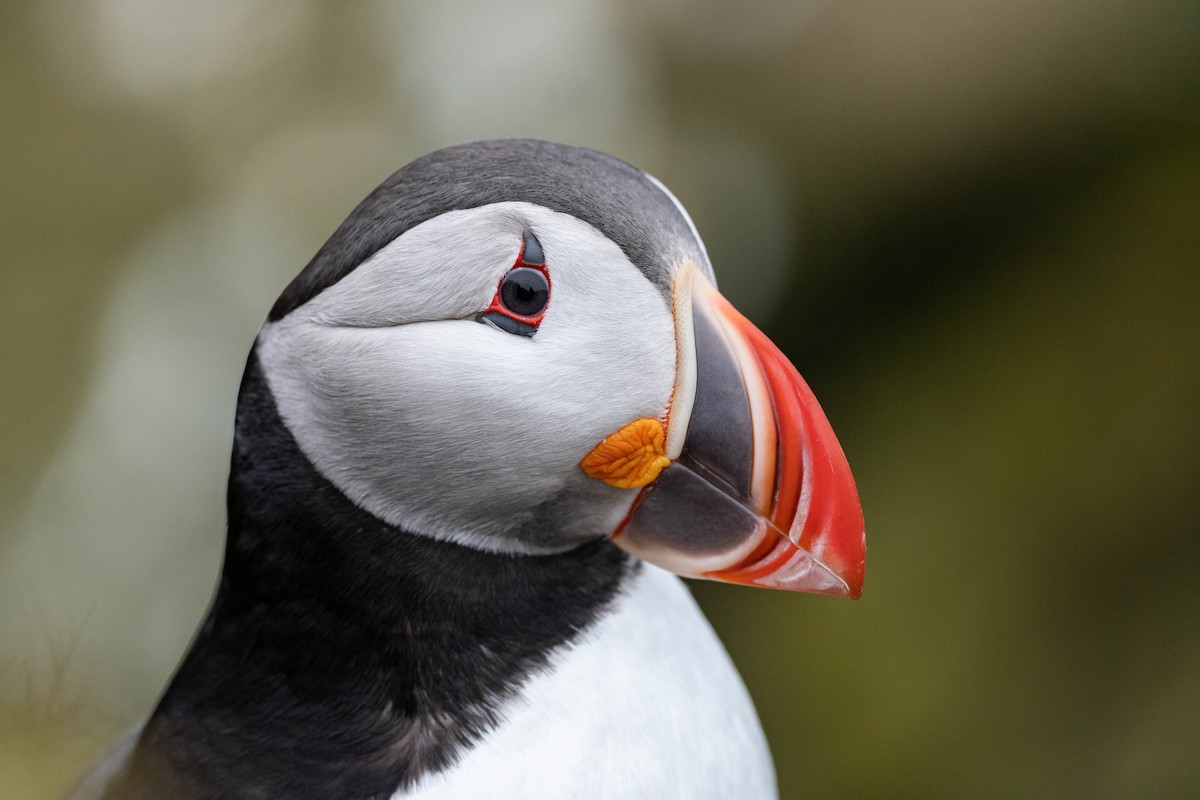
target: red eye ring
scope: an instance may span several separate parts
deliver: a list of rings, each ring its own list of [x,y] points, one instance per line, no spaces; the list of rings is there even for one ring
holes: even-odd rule
[[[522,246],[514,265],[501,279],[491,303],[476,320],[489,323],[502,330],[518,335],[531,336],[537,331],[549,302],[551,290],[550,278],[541,246],[531,231],[526,230],[523,235]]]

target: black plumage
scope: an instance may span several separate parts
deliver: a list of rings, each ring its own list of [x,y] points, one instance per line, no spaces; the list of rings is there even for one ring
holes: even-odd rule
[[[606,539],[558,555],[531,557],[496,554],[406,533],[357,508],[312,467],[279,417],[272,395],[252,352],[240,391],[228,496],[229,526],[222,578],[206,622],[122,769],[110,782],[103,798],[172,798],[202,800],[231,797],[384,798],[428,772],[442,768],[498,722],[497,710],[533,671],[545,666],[552,651],[576,637],[597,620],[638,565]]]

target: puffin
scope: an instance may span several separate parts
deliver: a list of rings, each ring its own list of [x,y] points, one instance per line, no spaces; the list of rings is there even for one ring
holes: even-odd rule
[[[227,495],[227,533],[222,569],[210,609],[154,711],[75,786],[73,798],[301,798],[351,800],[475,798],[776,798],[773,760],[749,695],[724,648],[678,576],[857,599],[863,584],[865,540],[861,503],[846,457],[813,393],[784,354],[720,294],[705,247],[685,208],[659,180],[625,162],[592,150],[536,140],[493,140],[447,147],[415,160],[389,177],[357,206],[277,299],[250,350],[238,395]]]

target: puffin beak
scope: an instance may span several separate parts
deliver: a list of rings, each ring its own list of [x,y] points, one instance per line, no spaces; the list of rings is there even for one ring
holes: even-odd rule
[[[641,489],[614,538],[615,542],[630,553],[679,574],[741,584],[859,598],[862,590],[865,553],[864,523],[859,496],[845,456],[815,396],[790,362],[765,336],[722,297],[703,273],[692,264],[681,265],[673,291],[677,359],[675,388],[665,421],[640,418],[605,438],[580,464],[586,474],[615,486]]]

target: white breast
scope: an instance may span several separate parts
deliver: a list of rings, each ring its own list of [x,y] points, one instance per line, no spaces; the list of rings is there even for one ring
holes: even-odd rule
[[[393,800],[457,798],[588,798],[592,800],[639,798],[694,800],[737,798],[752,800],[777,797],[770,753],[748,693],[719,640],[679,579],[647,563],[610,612],[571,648],[559,654],[547,672],[531,677],[517,699],[505,706],[506,720],[444,773],[427,776],[412,789],[395,794]]]

